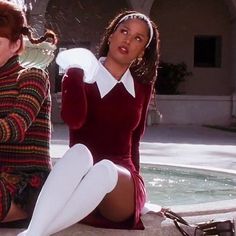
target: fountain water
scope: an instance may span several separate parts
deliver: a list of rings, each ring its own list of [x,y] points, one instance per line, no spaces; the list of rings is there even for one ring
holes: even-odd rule
[[[152,165],[144,164],[142,167],[142,174],[144,178],[150,202],[154,204],[158,204],[163,206],[186,205],[220,201],[236,199],[236,171],[234,171],[203,169],[189,167],[166,165]]]

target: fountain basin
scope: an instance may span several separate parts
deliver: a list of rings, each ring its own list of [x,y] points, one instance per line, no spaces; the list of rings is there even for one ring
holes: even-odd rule
[[[141,171],[145,181],[149,202],[163,206],[186,205],[222,201],[236,199],[236,171],[230,171],[222,169],[210,169],[186,166],[179,166],[156,164],[142,164]]]

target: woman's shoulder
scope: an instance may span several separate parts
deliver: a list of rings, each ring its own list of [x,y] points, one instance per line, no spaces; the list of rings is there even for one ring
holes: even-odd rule
[[[148,82],[144,82],[137,79],[134,79],[134,83],[136,87],[140,89],[148,92],[148,91],[152,90],[153,84],[154,83]]]
[[[49,76],[47,72],[43,69],[35,67],[31,67],[29,68],[25,68],[20,71],[19,76],[18,78],[21,79],[25,79],[29,78],[33,79],[48,80],[49,78]]]
[[[24,68],[21,73],[22,75],[31,74],[35,74],[36,76],[40,76],[47,77],[48,75],[48,73],[43,69],[36,67],[30,67],[28,68]]]

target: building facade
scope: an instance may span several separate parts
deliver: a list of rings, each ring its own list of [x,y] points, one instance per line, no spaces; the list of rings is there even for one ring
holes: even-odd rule
[[[148,15],[158,26],[160,34],[160,57],[161,61],[177,64],[183,62],[187,65],[188,70],[193,74],[180,84],[180,91],[183,96],[158,96],[158,104],[160,112],[163,114],[164,122],[169,123],[195,123],[230,124],[236,115],[236,10],[236,0],[122,0],[118,1],[114,0],[101,0],[97,1],[93,0],[40,0],[30,1],[26,0],[22,2],[27,6],[29,22],[36,29],[38,33],[42,33],[45,28],[51,28],[58,34],[59,38],[58,51],[75,47],[86,47],[96,53],[96,48],[99,43],[101,35],[108,22],[115,14],[124,9],[132,9],[140,11]],[[59,100],[61,75],[58,67],[53,62],[49,68],[51,76],[52,93],[54,98],[53,112],[52,116],[55,121],[59,120]]]

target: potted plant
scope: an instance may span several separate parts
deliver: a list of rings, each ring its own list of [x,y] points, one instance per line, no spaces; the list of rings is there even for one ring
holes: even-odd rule
[[[157,79],[155,85],[155,89],[157,94],[161,95],[162,94],[169,95],[180,94],[179,90],[179,84],[184,81],[185,81],[186,77],[186,76],[190,76],[192,73],[187,70],[187,65],[183,62],[176,64],[164,62],[160,62],[158,70]]]

